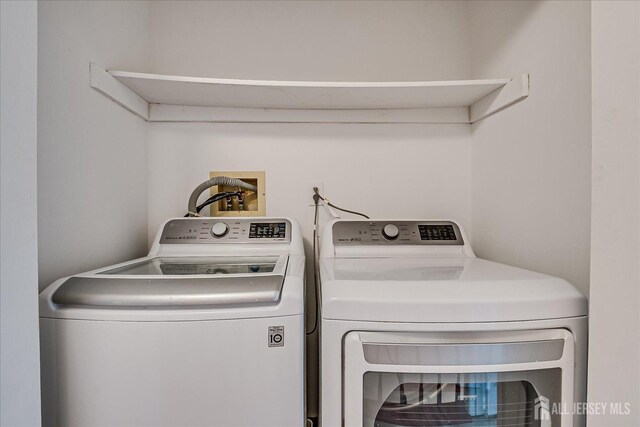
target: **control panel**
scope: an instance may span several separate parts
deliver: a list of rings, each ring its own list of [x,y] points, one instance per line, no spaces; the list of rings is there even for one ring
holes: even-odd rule
[[[238,218],[185,218],[171,220],[165,226],[162,232],[160,240],[160,244],[195,244],[204,243],[208,244],[223,243],[272,243],[291,242],[291,223],[285,219],[266,219],[262,220]]]
[[[272,223],[251,223],[250,225],[249,238],[252,239],[285,238],[287,228],[286,223],[282,222],[274,222]]]
[[[464,243],[459,227],[454,222],[448,221],[340,221],[333,224],[332,232],[334,245],[463,245]]]

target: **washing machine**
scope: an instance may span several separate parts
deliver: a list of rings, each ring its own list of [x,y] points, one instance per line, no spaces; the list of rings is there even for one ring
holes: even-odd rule
[[[146,257],[61,279],[46,288],[40,295],[41,358],[43,426],[155,426],[290,426],[301,427],[304,422],[304,348],[303,301],[304,255],[299,225],[285,218],[175,218],[162,225]]]
[[[586,421],[573,404],[586,401],[587,299],[565,280],[480,259],[475,256],[462,227],[451,221],[363,220],[334,220],[324,227],[319,261],[321,314],[321,385],[320,410],[322,427],[421,426],[582,426]]]

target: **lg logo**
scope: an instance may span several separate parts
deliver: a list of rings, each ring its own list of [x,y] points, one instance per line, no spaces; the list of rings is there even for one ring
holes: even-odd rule
[[[268,326],[268,347],[280,347],[284,346],[284,326]]]

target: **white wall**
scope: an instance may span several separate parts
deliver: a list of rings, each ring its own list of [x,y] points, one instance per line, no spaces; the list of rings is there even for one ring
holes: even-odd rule
[[[465,224],[469,221],[468,179],[469,128],[463,125],[297,125],[277,124],[249,125],[150,124],[149,143],[149,232],[154,233],[162,218],[183,213],[190,190],[207,178],[209,170],[267,170],[268,215],[292,215],[307,227],[311,220],[309,209],[310,181],[325,181],[325,192],[337,202],[367,211],[374,216],[429,216],[456,217]],[[470,66],[465,4],[461,2],[167,2],[151,3],[151,62],[153,70],[160,73],[225,77],[306,80],[391,80],[468,78]],[[394,200],[380,201],[378,195],[381,190],[394,190]],[[434,159],[444,157],[448,160],[440,165]]]
[[[38,126],[38,222],[39,226],[40,286],[44,287],[59,277],[143,255],[147,245],[146,123],[89,87],[89,61],[107,68],[146,69],[148,49],[149,10],[147,2],[57,1],[39,1]]]
[[[290,216],[300,222],[306,237],[310,239],[313,217],[311,181],[323,181],[325,193],[338,205],[365,212],[374,217],[453,217],[465,225],[469,223],[469,129],[459,125],[410,125],[210,124],[189,124],[155,123],[149,129],[149,234],[151,239],[164,219],[186,214],[188,197],[195,186],[207,179],[210,170],[266,170],[267,212],[268,216]]]
[[[472,227],[474,248],[479,256],[565,278],[588,295],[589,283],[591,113],[590,86],[590,2],[537,1],[533,2],[474,1],[469,3],[469,17],[473,78],[515,76],[527,71],[531,76],[531,94],[527,99],[473,126],[472,145]]]
[[[375,81],[382,80],[443,80],[469,77],[469,68],[467,31],[464,26],[465,2],[455,1],[408,2],[383,1],[377,2],[346,1],[342,2],[300,2],[278,1],[252,2],[242,1],[220,2],[163,1],[151,3],[151,27],[152,69],[158,73],[212,77],[293,80]]]
[[[37,159],[37,5],[34,1],[1,1],[0,6],[0,152],[0,276],[0,400],[1,404],[0,425],[6,427],[28,427],[40,425],[40,394],[38,318],[37,235],[36,171]]]
[[[588,399],[593,402],[628,402],[632,404],[632,412],[627,416],[606,415],[589,417],[589,427],[640,426],[640,164],[640,2],[593,2],[592,7],[592,26],[593,102],[592,115],[593,135],[592,238],[590,308],[590,357]]]

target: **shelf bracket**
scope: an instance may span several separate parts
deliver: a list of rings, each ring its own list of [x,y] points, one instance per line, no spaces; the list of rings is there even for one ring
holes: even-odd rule
[[[507,84],[484,97],[472,104],[469,109],[469,123],[473,124],[478,121],[490,116],[526,98],[529,94],[529,74],[524,74],[513,79]]]
[[[147,121],[149,120],[149,103],[138,95],[133,91],[115,78],[105,70],[94,63],[90,63],[90,86],[126,109]]]

